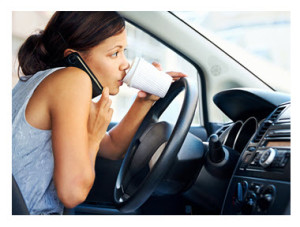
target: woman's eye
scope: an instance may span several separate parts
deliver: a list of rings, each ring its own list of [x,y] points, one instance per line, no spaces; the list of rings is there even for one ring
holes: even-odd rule
[[[117,57],[119,52],[118,51],[114,53],[113,52],[112,57]]]

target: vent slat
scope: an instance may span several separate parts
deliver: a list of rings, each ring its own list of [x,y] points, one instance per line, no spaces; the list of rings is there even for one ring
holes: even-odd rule
[[[260,128],[260,129],[256,134],[253,140],[253,142],[257,143],[261,141],[262,138],[268,129],[273,123],[277,118],[285,107],[279,107],[270,117],[267,121],[265,121],[261,127]]]

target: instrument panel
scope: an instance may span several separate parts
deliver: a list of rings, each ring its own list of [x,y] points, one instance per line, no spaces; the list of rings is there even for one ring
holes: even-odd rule
[[[227,193],[225,197],[222,210],[222,214],[290,214],[290,161],[291,155],[290,108],[290,103],[286,103],[276,108],[268,117],[260,122],[255,133],[251,136],[243,150],[239,161],[237,165],[228,187]],[[225,146],[227,140],[224,139]]]

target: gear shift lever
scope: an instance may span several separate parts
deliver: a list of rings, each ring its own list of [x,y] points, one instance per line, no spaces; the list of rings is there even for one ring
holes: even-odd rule
[[[217,163],[218,163],[224,160],[225,154],[223,149],[222,144],[219,140],[218,136],[216,134],[212,134],[209,138],[209,157],[212,162]]]

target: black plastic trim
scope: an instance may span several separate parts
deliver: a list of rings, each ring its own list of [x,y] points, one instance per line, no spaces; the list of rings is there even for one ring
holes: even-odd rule
[[[243,121],[247,119],[252,116],[257,117],[258,122],[266,117],[279,105],[285,102],[290,101],[290,95],[278,92],[268,91],[258,89],[244,88],[237,88],[233,89],[230,89],[217,93],[213,98],[214,103],[218,106],[218,108],[232,120],[235,121],[241,120]]]

